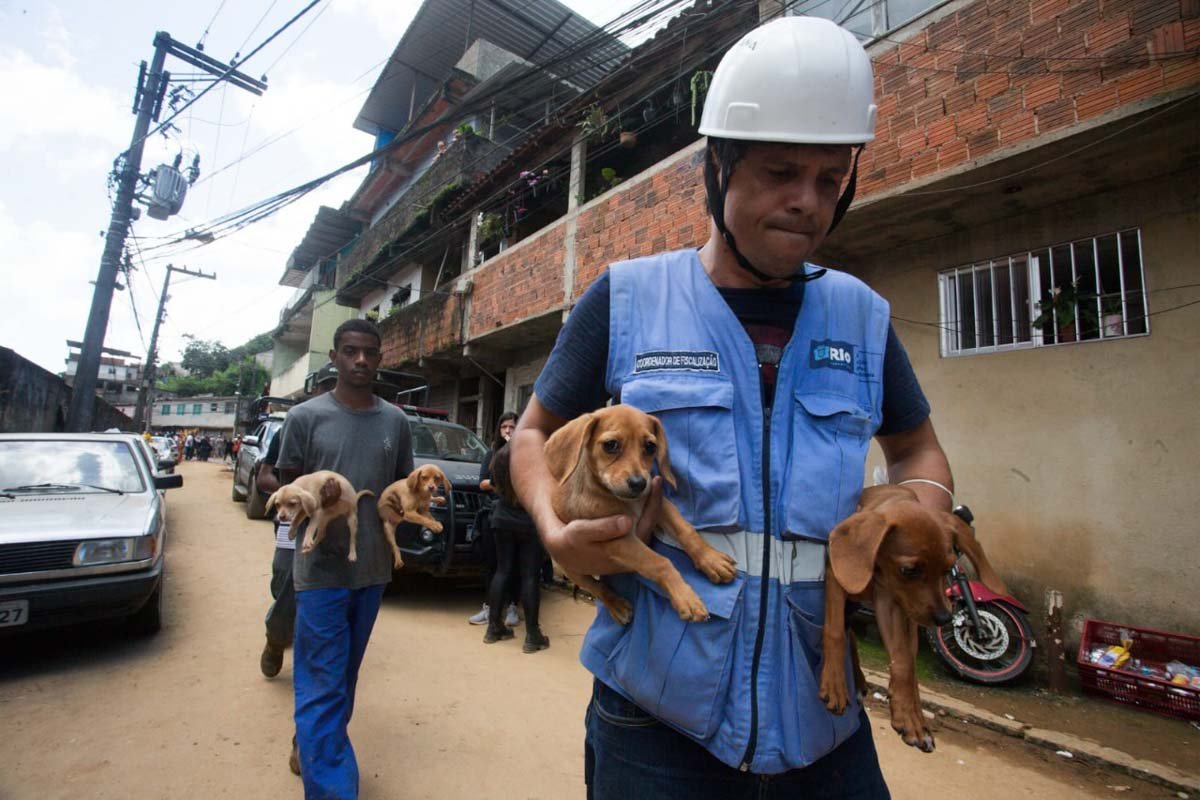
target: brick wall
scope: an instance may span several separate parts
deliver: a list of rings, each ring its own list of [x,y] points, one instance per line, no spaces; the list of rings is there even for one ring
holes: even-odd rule
[[[876,70],[877,138],[864,152],[860,166],[859,197],[881,192],[1035,142],[1037,138],[1076,126],[1114,109],[1153,97],[1200,86],[1200,57],[1166,58],[1144,66],[1148,57],[1200,48],[1200,0],[979,0],[926,26],[900,46],[884,42],[871,48]],[[470,327],[472,337],[546,311],[562,301],[564,270],[574,270],[573,298],[577,298],[613,261],[702,244],[708,233],[699,144],[693,144],[562,219],[535,241],[499,255],[475,270]],[[400,365],[416,352],[412,326],[396,326],[386,335],[402,337],[387,348],[386,365]],[[441,343],[455,347],[454,326],[446,323]],[[564,242],[574,229],[573,252]],[[459,313],[456,305],[446,305],[446,315]],[[422,352],[431,353],[429,332]]]
[[[560,307],[563,301],[563,276],[565,256],[565,225],[559,223],[531,240],[527,240],[491,259],[472,274],[473,287],[469,324],[469,336],[476,337],[503,326]]]
[[[651,168],[647,177],[634,179],[584,208],[577,217],[575,296],[581,294],[612,262],[702,244],[708,233],[702,173],[702,152],[693,146],[694,152],[671,160],[661,169]]]
[[[1156,95],[1200,84],[1200,58],[1167,58],[1146,64],[1151,57],[1200,48],[1200,4],[1195,0],[980,0],[933,23],[899,45],[872,48],[879,110],[876,141],[864,151],[860,167],[860,192],[867,195],[941,172]]]

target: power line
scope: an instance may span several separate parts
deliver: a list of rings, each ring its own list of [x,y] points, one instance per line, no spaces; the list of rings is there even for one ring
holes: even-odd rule
[[[325,6],[318,12],[289,44],[263,72],[266,75],[270,75],[271,71],[279,62],[304,36],[307,32],[320,18],[329,8],[333,0],[327,0]]]
[[[209,22],[206,26],[198,42],[197,49],[202,50],[205,41],[213,24],[221,12],[227,0],[220,0],[218,6]]]
[[[254,56],[322,0],[311,0],[304,8],[268,37],[253,50],[239,61],[231,59],[231,63],[227,70],[215,81],[209,84],[202,90],[177,109],[165,120],[142,136],[137,143],[139,144],[147,138],[163,130],[185,110],[189,108],[210,91],[217,85],[224,82],[230,75],[237,71],[237,67],[241,65]]]

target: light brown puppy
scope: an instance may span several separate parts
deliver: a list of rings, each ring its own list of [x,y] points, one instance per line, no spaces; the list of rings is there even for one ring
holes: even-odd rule
[[[389,485],[380,496],[378,509],[387,541],[393,553],[395,570],[404,567],[401,553],[396,543],[395,534],[397,525],[403,522],[409,522],[421,525],[436,533],[442,533],[443,525],[428,514],[432,503],[447,503],[447,497],[433,494],[440,486],[447,496],[451,492],[450,484],[445,474],[436,465],[428,464],[416,469],[406,478]]]
[[[984,584],[1000,594],[1008,591],[994,571],[969,526],[956,515],[922,506],[913,492],[903,486],[881,485],[863,490],[857,511],[830,532],[825,591],[825,608],[820,696],[830,710],[841,715],[850,701],[844,665],[847,635],[850,640],[860,692],[865,688],[861,682],[853,636],[845,627],[845,602],[849,598],[872,606],[889,659],[889,685],[891,724],[907,744],[931,753],[935,743],[922,714],[915,668],[918,627],[946,624],[951,614],[946,592],[947,574],[956,561],[955,547],[969,558]]]
[[[544,446],[549,470],[558,483],[553,498],[554,511],[563,522],[627,514],[640,519],[651,490],[651,469],[656,461],[663,480],[673,487],[677,482],[671,468],[666,437],[659,420],[631,406],[620,404],[578,417],[555,432]],[[608,554],[627,571],[643,575],[661,587],[682,619],[690,621],[707,620],[708,609],[667,558],[657,553],[632,533],[603,544]],[[736,576],[736,561],[710,546],[682,516],[675,506],[663,498],[657,524],[671,532],[694,563],[714,583],[727,583]],[[599,597],[613,617],[625,625],[632,618],[632,608],[626,600],[593,577],[567,573],[577,585]]]
[[[306,518],[311,518],[302,547],[302,552],[309,553],[323,540],[329,521],[341,516],[346,516],[349,530],[349,542],[348,561],[356,562],[357,510],[358,501],[365,496],[373,496],[373,491],[365,490],[357,493],[347,479],[335,472],[326,470],[301,476],[291,483],[281,487],[268,498],[266,508],[268,512],[274,507],[279,507],[276,516],[279,521],[292,523],[290,537],[294,538],[299,523]],[[332,482],[338,493],[333,496],[326,482]]]

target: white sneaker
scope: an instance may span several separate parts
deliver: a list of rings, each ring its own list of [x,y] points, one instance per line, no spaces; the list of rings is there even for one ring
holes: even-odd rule
[[[480,611],[468,618],[469,625],[486,625],[489,620],[489,607],[487,603],[484,603]]]
[[[515,603],[510,603],[507,608],[504,619],[504,624],[508,627],[512,628],[520,624],[521,621],[516,608]]]

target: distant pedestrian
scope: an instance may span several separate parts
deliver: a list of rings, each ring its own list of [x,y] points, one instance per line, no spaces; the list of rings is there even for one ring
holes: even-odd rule
[[[185,439],[184,448],[185,460],[192,460],[195,450],[195,437],[190,432]]]
[[[208,436],[203,436],[197,446],[198,457],[201,461],[206,462],[211,455],[213,448],[212,442]]]

